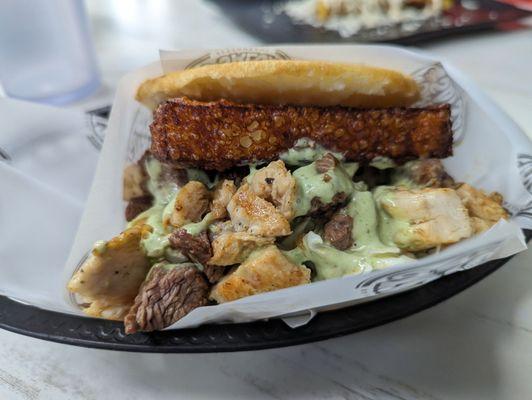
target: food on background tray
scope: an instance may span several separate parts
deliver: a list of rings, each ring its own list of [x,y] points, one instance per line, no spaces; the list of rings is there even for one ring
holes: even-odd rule
[[[437,104],[422,108],[411,107],[420,98],[416,83],[408,76],[392,71],[366,66],[306,61],[254,61],[208,66],[172,73],[143,83],[136,98],[154,111],[151,147],[137,163],[125,167],[123,191],[128,224],[123,233],[107,242],[97,242],[88,259],[71,279],[67,289],[76,294],[88,315],[125,321],[126,333],[157,330],[171,325],[199,306],[233,301],[248,296],[351,274],[364,273],[412,261],[490,228],[506,215],[500,194],[488,194],[465,183],[457,182],[446,172],[441,159],[452,155],[451,117],[449,104]]]
[[[438,16],[445,10],[452,6],[453,0],[290,0],[282,5],[281,10],[285,13],[297,24],[306,24],[318,28],[324,28],[328,30],[337,31],[344,37],[349,37],[364,29],[379,28],[400,23],[419,23]]]

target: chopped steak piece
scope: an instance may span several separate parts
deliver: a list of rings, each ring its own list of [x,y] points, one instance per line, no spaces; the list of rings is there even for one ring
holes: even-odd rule
[[[220,266],[216,266],[207,264],[206,266],[205,264],[203,271],[209,282],[209,283],[214,284],[218,282],[224,276],[226,267]]]
[[[317,197],[313,198],[311,201],[311,208],[308,214],[314,216],[323,214],[327,216],[332,215],[337,208],[342,205],[347,201],[348,195],[343,192],[339,192],[334,195],[331,203],[325,204]]]
[[[137,197],[130,199],[125,211],[125,217],[127,221],[131,221],[137,216],[148,209],[152,206],[153,200],[152,196],[147,196]]]
[[[193,101],[186,98],[175,98],[162,103],[154,113],[154,121],[150,127],[152,139],[151,151],[159,160],[176,162],[180,165],[220,171],[246,163],[276,159],[279,154],[291,148],[299,138],[308,138],[329,149],[345,154],[346,160],[367,163],[379,156],[401,161],[417,158],[442,158],[452,155],[452,137],[449,104],[423,108],[356,109],[337,106],[333,107],[239,104],[223,100],[208,102]]]
[[[182,228],[172,233],[169,239],[171,247],[179,250],[190,259],[206,266],[207,261],[212,257],[212,250],[207,231],[203,231],[198,235],[192,235]]]
[[[327,153],[321,158],[317,160],[316,159],[315,165],[316,171],[321,174],[333,169],[337,166],[339,162],[331,153]]]
[[[343,214],[337,213],[332,218],[324,227],[324,239],[330,243],[331,245],[340,250],[345,250],[351,247],[353,243],[352,236],[353,220],[351,216]]]
[[[160,330],[171,325],[198,307],[206,305],[208,301],[209,286],[202,273],[191,264],[186,264],[167,269],[163,266],[154,266],[150,272],[147,279],[142,285],[132,307],[124,319],[125,331],[127,335],[140,331],[149,331]]]

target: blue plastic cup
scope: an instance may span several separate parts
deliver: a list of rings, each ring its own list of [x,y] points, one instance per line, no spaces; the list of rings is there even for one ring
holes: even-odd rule
[[[99,86],[99,76],[88,26],[87,18],[82,0],[1,0],[0,5],[0,85],[7,96],[21,99],[58,105],[69,103],[87,96]]]

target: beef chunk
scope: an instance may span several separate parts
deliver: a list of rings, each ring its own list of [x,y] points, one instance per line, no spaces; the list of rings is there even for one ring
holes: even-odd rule
[[[316,159],[315,165],[316,171],[321,174],[324,173],[329,172],[327,171],[332,170],[338,165],[339,161],[330,153],[326,153],[323,157],[317,160]]]
[[[198,235],[192,235],[182,228],[172,233],[169,239],[171,247],[179,250],[190,259],[206,266],[207,261],[212,257],[212,250],[211,245],[207,231],[203,231]]]
[[[146,195],[148,196],[136,197],[131,199],[128,203],[125,212],[125,217],[128,222],[132,220],[141,213],[149,209],[152,205],[153,199],[151,195]]]
[[[206,266],[205,264],[203,271],[209,282],[209,283],[214,284],[218,282],[224,276],[226,268],[222,266],[218,266],[212,265],[207,264]]]
[[[311,200],[311,208],[309,212],[310,216],[330,216],[342,205],[347,201],[348,195],[343,192],[339,192],[334,195],[331,203],[324,204],[317,196]]]
[[[208,303],[209,286],[202,273],[191,264],[170,268],[162,266],[154,266],[149,274],[147,279],[142,285],[132,307],[124,319],[125,333],[130,334],[140,331],[149,331],[160,330],[171,325],[186,315],[194,309]]]
[[[336,213],[329,222],[327,222],[324,228],[324,237],[331,245],[340,250],[345,250],[351,247],[353,243],[352,236],[351,236],[353,225],[353,220],[351,216],[343,214]]]

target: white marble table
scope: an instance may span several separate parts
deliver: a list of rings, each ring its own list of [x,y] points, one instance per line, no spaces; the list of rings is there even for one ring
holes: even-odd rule
[[[532,251],[528,250],[483,281],[459,295],[431,309],[411,317],[357,334],[320,343],[266,351],[229,354],[192,355],[164,355],[132,354],[80,348],[45,342],[0,331],[0,399],[286,399],[532,399]],[[261,44],[256,40],[236,30],[215,11],[196,0],[164,1],[116,1],[101,0],[88,2],[105,86],[94,96],[76,106],[83,107],[108,104],[117,80],[124,72],[156,59],[158,48],[244,46]],[[428,50],[445,56],[473,78],[532,136],[532,30],[509,33],[485,34],[423,46]]]

